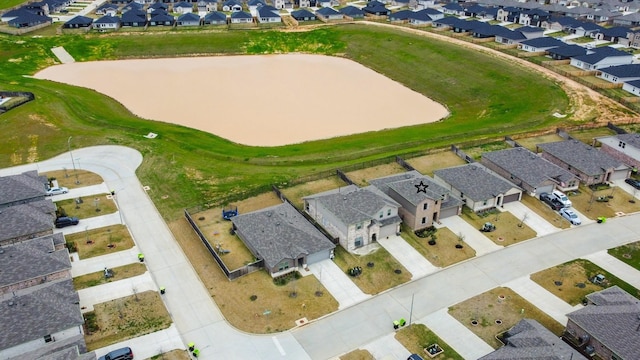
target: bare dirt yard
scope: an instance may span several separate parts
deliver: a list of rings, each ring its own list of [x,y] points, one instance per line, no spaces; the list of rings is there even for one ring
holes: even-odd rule
[[[570,228],[570,223],[565,219],[556,211],[552,209],[547,205],[538,199],[534,197],[527,194],[523,194],[521,201],[527,207],[553,225],[561,229]]]
[[[361,349],[357,349],[350,352],[339,357],[340,360],[376,360],[373,356],[369,351]]]
[[[467,245],[455,234],[449,228],[439,228],[436,233],[436,245],[429,245],[428,242],[431,238],[420,238],[409,228],[403,224],[401,235],[406,241],[426,258],[429,262],[438,267],[446,267],[465,260],[474,257],[476,253],[474,249]],[[462,248],[456,248],[455,245],[462,245]]]
[[[231,282],[227,279],[185,219],[180,219],[169,223],[169,227],[215,302],[229,323],[240,330],[252,333],[272,333],[286,330],[296,326],[295,320],[306,317],[309,321],[338,310],[338,303],[313,275],[307,276],[290,282],[282,286],[276,285],[270,275],[261,270],[247,275]],[[295,297],[290,296],[292,292],[296,293]],[[265,315],[267,309],[270,313]]]
[[[304,204],[303,197],[335,189],[348,185],[337,176],[332,176],[327,178],[321,179],[290,187],[280,189],[285,195],[297,208],[302,209]]]
[[[462,360],[463,358],[445,342],[423,324],[415,324],[415,323],[397,331],[395,337],[409,352],[420,355],[424,358],[429,358],[441,360]],[[444,351],[442,353],[434,357],[425,352],[425,348],[433,345],[436,344]]]
[[[111,195],[102,194],[100,195],[96,195],[81,197],[78,198],[82,201],[79,203],[74,199],[61,200],[56,202],[57,209],[63,209],[68,216],[78,217],[82,222],[82,219],[109,214],[113,213],[117,211],[117,207],[114,201],[111,197]],[[83,225],[81,221],[80,226]]]
[[[92,350],[164,329],[170,326],[171,319],[158,293],[154,291],[148,291],[117,299],[94,305],[94,311],[85,314],[87,331],[85,337],[88,350]]]
[[[611,187],[606,189],[594,191],[588,187],[580,185],[578,192],[569,192],[568,196],[572,202],[573,207],[589,218],[595,220],[598,216],[603,216],[608,218],[640,211],[640,201],[637,201],[632,195],[617,187]]]
[[[55,178],[57,181],[59,186],[68,187],[66,188],[72,189],[78,187],[94,185],[100,184],[105,181],[97,174],[84,170],[79,170],[77,169],[74,173],[73,169],[63,169],[65,170],[52,171],[41,174],[51,178]]]
[[[106,283],[120,280],[140,275],[146,272],[147,270],[145,265],[141,263],[134,263],[110,269],[112,277],[107,278],[104,271],[95,272],[72,278],[75,290],[79,290]]]
[[[126,226],[122,225],[111,225],[111,226],[87,230],[65,236],[67,243],[71,243],[73,248],[69,251],[75,250],[78,252],[78,256],[82,259],[108,254],[132,248],[134,244],[133,240]]]
[[[466,327],[495,349],[503,345],[495,336],[509,329],[524,318],[535,319],[552,332],[558,336],[562,333],[564,326],[530,303],[509,288],[498,287],[450,307],[448,312]]]
[[[192,359],[189,353],[185,350],[180,350],[176,349],[171,351],[160,354],[149,358],[149,360],[190,360]]]
[[[490,222],[497,227],[495,231],[482,233],[487,237],[493,241],[498,245],[503,246],[507,246],[536,237],[537,233],[532,229],[526,225],[525,220],[517,218],[509,212],[500,212],[496,210],[495,212],[481,216],[473,212],[468,207],[463,207],[463,211],[461,217],[479,230],[486,222]]]
[[[369,185],[368,180],[374,179],[400,173],[406,172],[406,170],[396,162],[384,164],[349,172],[345,174],[357,185],[360,186],[365,186]]]
[[[466,163],[464,160],[451,151],[447,150],[414,158],[405,159],[405,161],[415,168],[419,172],[425,175],[432,176],[434,171],[440,169],[456,166],[463,165]]]

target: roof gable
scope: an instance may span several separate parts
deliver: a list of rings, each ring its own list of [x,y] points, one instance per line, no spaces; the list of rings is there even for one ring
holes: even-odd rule
[[[464,196],[474,201],[481,201],[489,199],[505,193],[512,189],[517,188],[515,185],[496,175],[484,166],[477,163],[472,163],[464,165],[434,171],[434,175],[440,178],[457,190],[464,194]]]

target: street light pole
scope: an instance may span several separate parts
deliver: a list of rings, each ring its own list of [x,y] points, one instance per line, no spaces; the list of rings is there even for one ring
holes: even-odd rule
[[[116,205],[117,206],[121,224],[124,224],[122,212],[120,205],[119,206],[118,196],[115,191],[112,190],[111,193],[112,197],[115,201]],[[125,189],[120,189],[119,191],[118,189],[118,194],[122,191]]]
[[[411,295],[413,296],[412,297],[410,311],[409,322],[409,326],[411,325],[412,321],[412,316],[414,300],[415,293]]]
[[[80,183],[78,177],[75,165],[75,161],[72,154],[71,147],[71,142],[72,136],[69,136],[68,141],[68,150],[70,154],[73,168],[76,179],[76,184],[78,184]]]

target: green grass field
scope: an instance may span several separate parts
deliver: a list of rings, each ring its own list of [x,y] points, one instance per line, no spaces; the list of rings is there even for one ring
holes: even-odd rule
[[[449,145],[469,140],[489,139],[565,124],[568,119],[555,119],[550,115],[555,112],[567,113],[569,100],[559,86],[535,73],[498,58],[434,40],[393,30],[359,25],[344,25],[303,32],[256,31],[139,33],[100,35],[96,34],[31,37],[0,36],[0,75],[4,81],[1,90],[34,92],[36,100],[0,115],[0,140],[4,145],[0,151],[0,166],[4,167],[45,159],[67,150],[67,137],[73,136],[73,148],[101,144],[119,144],[137,148],[146,158],[138,172],[143,184],[151,186],[150,194],[165,219],[180,217],[182,208],[222,198],[242,197],[267,190],[270,183],[283,184],[300,176],[357,162]],[[56,62],[50,49],[61,45],[79,61],[214,54],[254,54],[300,52],[340,56],[354,60],[447,106],[452,116],[440,122],[270,148],[239,145],[213,135],[183,127],[137,118],[116,101],[91,90],[30,78],[35,72]],[[141,135],[152,131],[161,135],[153,141],[142,141]],[[170,192],[172,196],[160,199]]]

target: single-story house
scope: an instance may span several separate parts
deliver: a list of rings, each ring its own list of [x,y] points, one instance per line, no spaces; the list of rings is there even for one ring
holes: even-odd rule
[[[193,4],[194,3],[181,1],[182,2],[175,3],[173,6],[173,12],[175,13],[182,14],[189,13],[193,12]]]
[[[177,26],[199,26],[201,23],[201,17],[194,13],[185,13],[181,15],[180,15],[177,20]]]
[[[632,27],[636,27],[640,25],[640,13],[636,12],[632,12],[625,15],[614,18],[613,23],[616,25]]]
[[[410,15],[414,13],[413,11],[404,9],[406,10],[401,10],[396,12],[390,13],[388,17],[389,21],[394,22],[404,22],[408,21]]]
[[[316,6],[323,8],[327,7],[331,7],[331,0],[317,0],[316,2]]]
[[[467,21],[458,18],[453,16],[449,16],[438,20],[434,20],[432,23],[433,26],[437,28],[452,29],[456,29],[454,28],[458,27],[463,24],[461,23],[466,23]]]
[[[640,300],[614,285],[604,290],[586,295],[587,305],[580,309],[567,314],[568,322],[562,337],[584,354],[591,358],[595,357],[601,359],[640,359],[640,341],[636,341],[638,337],[640,306]]]
[[[612,136],[597,137],[595,140],[601,144],[600,149],[604,152],[630,166],[633,168],[640,169],[640,134],[634,133],[629,134],[619,134]]]
[[[626,179],[631,174],[631,169],[621,161],[614,158],[604,152],[598,150],[592,146],[588,145],[577,140],[567,140],[556,142],[538,144],[537,149],[542,152],[541,156],[545,159],[575,174],[583,183],[587,185],[610,182],[614,180]]]
[[[599,77],[610,82],[615,83],[622,83],[626,82],[640,79],[640,64],[627,64],[625,65],[621,65],[603,68],[599,70],[601,71]]]
[[[390,14],[390,10],[386,8],[384,4],[376,0],[372,0],[368,2],[366,6],[361,9],[367,14],[379,16],[387,16]]]
[[[459,3],[455,2],[448,2],[442,6],[442,10],[444,14],[458,16],[464,16],[465,12],[465,10]]]
[[[222,10],[224,12],[241,12],[242,10],[242,5],[239,1],[235,0],[227,0],[223,3]],[[247,22],[245,21],[240,21],[243,22]]]
[[[119,17],[115,16],[107,15],[105,15],[93,21],[93,28],[96,29],[101,29],[106,30],[117,29],[121,26],[121,21]]]
[[[197,9],[198,13],[207,13],[215,11],[219,10],[218,9],[218,0],[198,0],[196,4]]]
[[[258,8],[258,14],[257,19],[259,23],[278,23],[282,21],[282,20],[279,14],[275,13],[270,8],[269,6],[265,6]],[[277,9],[275,9],[276,11],[277,13]]]
[[[364,18],[364,11],[361,9],[350,5],[340,9],[339,12],[346,16],[353,18],[353,19]]]
[[[227,24],[227,15],[221,12],[216,11],[212,11],[212,12],[206,14],[203,19],[203,24],[206,25],[214,25]]]
[[[526,10],[520,13],[519,20],[519,24],[527,26],[531,26],[540,27],[544,21],[546,21],[550,18],[550,14],[547,11],[537,8]]]
[[[522,27],[517,29],[513,31],[516,31],[522,33],[525,38],[528,39],[532,39],[542,37],[544,34],[544,29],[540,28],[541,27],[528,26],[524,26]]]
[[[175,24],[176,20],[174,17],[166,13],[153,13],[150,17],[149,22],[149,26],[172,26]]]
[[[502,44],[517,44],[528,39],[523,33],[517,30],[511,30],[505,27],[497,25],[491,25],[493,36],[495,36],[495,41]]]
[[[137,2],[131,2],[127,4],[119,11],[123,13],[128,11],[131,10],[138,10],[142,11],[144,10],[144,6],[141,4]]]
[[[632,80],[634,81],[629,81],[624,83],[622,89],[636,96],[640,96],[640,80]]]
[[[620,39],[627,39],[627,35],[629,31],[631,31],[629,27],[615,26],[617,27],[604,28],[591,36],[597,40],[611,41],[610,42],[618,43]]]
[[[65,28],[90,28],[93,22],[93,19],[88,17],[78,15],[63,24],[64,29]]]
[[[41,201],[45,199],[48,180],[46,176],[40,176],[36,170],[25,172],[21,174],[0,177],[0,201],[0,209],[16,205],[23,204],[34,201]]]
[[[265,269],[274,277],[298,270],[305,269],[309,265],[333,257],[334,244],[292,206],[288,202],[249,213],[235,216],[231,218],[235,234],[241,239],[256,258],[263,260]]]
[[[300,21],[312,21],[316,20],[316,15],[310,11],[306,9],[299,9],[292,12],[291,11],[291,15],[295,20]]]
[[[31,359],[40,358],[72,358],[70,357],[42,356],[54,350],[77,344],[86,352],[86,345],[83,338],[84,334],[83,329],[84,320],[78,304],[80,300],[71,279],[61,279],[24,289],[15,291],[15,296],[2,298],[0,302],[0,317],[4,326],[12,331],[3,331],[3,335],[0,339],[0,358],[7,359],[27,358]],[[37,354],[39,349],[41,353]],[[84,357],[88,359],[92,357]]]
[[[549,57],[550,55],[553,60],[568,60],[575,57],[587,54],[587,49],[581,46],[571,44],[573,45],[564,45],[549,49],[548,50]]]
[[[99,7],[95,10],[96,15],[107,15],[116,16],[118,12],[118,6],[114,4],[109,3],[105,3]]]
[[[501,207],[507,203],[521,200],[522,196],[522,190],[510,182],[492,172],[482,165],[478,163],[471,163],[465,165],[441,169],[434,171],[434,179],[442,183],[447,185],[452,194],[461,199],[463,203],[475,212],[481,211],[497,207]]]
[[[577,56],[571,58],[570,66],[571,65],[581,69],[590,70],[595,70],[616,65],[631,64],[633,60],[633,55],[623,51],[618,50],[608,46],[597,48],[588,51],[586,55]]]
[[[520,42],[519,48],[524,51],[531,52],[544,52],[552,48],[553,48],[565,45],[565,43],[557,39],[550,37],[540,37],[538,38],[530,39]]]
[[[462,207],[462,201],[453,195],[447,188],[430,177],[423,175],[416,171],[408,171],[408,172],[370,180],[369,183],[377,188],[382,192],[401,205],[398,211],[400,217],[412,230],[417,230],[431,226],[436,222],[447,217],[460,215]]]
[[[147,20],[147,16],[146,12],[139,10],[130,10],[122,14],[121,19],[121,26],[142,27],[146,26]]]
[[[564,169],[554,164],[525,148],[519,147],[483,153],[481,163],[494,172],[521,188],[532,196],[539,197],[540,193],[550,193],[556,188],[562,191],[576,190],[579,185],[579,181],[576,176]]]
[[[436,10],[432,9],[421,9],[423,10],[416,11],[409,14],[408,20],[411,25],[419,26],[424,25],[431,25],[433,21],[439,19],[444,18],[444,14]]]
[[[20,8],[13,12],[12,18],[9,20],[7,20],[7,24],[11,27],[18,28],[26,28],[48,23],[50,24],[53,21],[50,17],[42,15],[37,14],[23,8]]]
[[[587,360],[587,358],[573,348],[568,344],[562,341],[554,334],[535,320],[531,319],[522,319],[514,326],[504,333],[501,340],[505,345],[488,354],[478,360],[526,360],[547,358],[550,359],[560,359]]]
[[[52,235],[32,239],[13,244],[3,246],[2,261],[0,261],[0,296],[9,293],[47,282],[54,281],[60,279],[72,279],[69,252],[67,247],[57,248]]]
[[[343,14],[334,9],[330,7],[324,7],[322,8],[321,8],[316,11],[316,15],[323,18],[327,20],[340,20],[344,18]]]
[[[7,244],[14,243],[35,237],[51,234],[53,231],[56,207],[50,199],[33,201],[23,204],[15,205],[0,211],[0,246]]]
[[[158,11],[168,12],[168,5],[164,3],[160,2],[156,2],[152,4],[147,8],[147,13],[151,14],[152,13]]]
[[[399,233],[402,220],[398,215],[399,204],[373,187],[360,188],[355,185],[351,185],[341,188],[304,197],[304,210],[330,234],[339,239],[340,245],[351,253],[358,248],[375,242],[379,239],[388,237]]]
[[[237,12],[232,12],[230,21],[232,24],[243,23],[252,23],[253,21],[253,17],[249,13],[242,11],[235,11]]]

